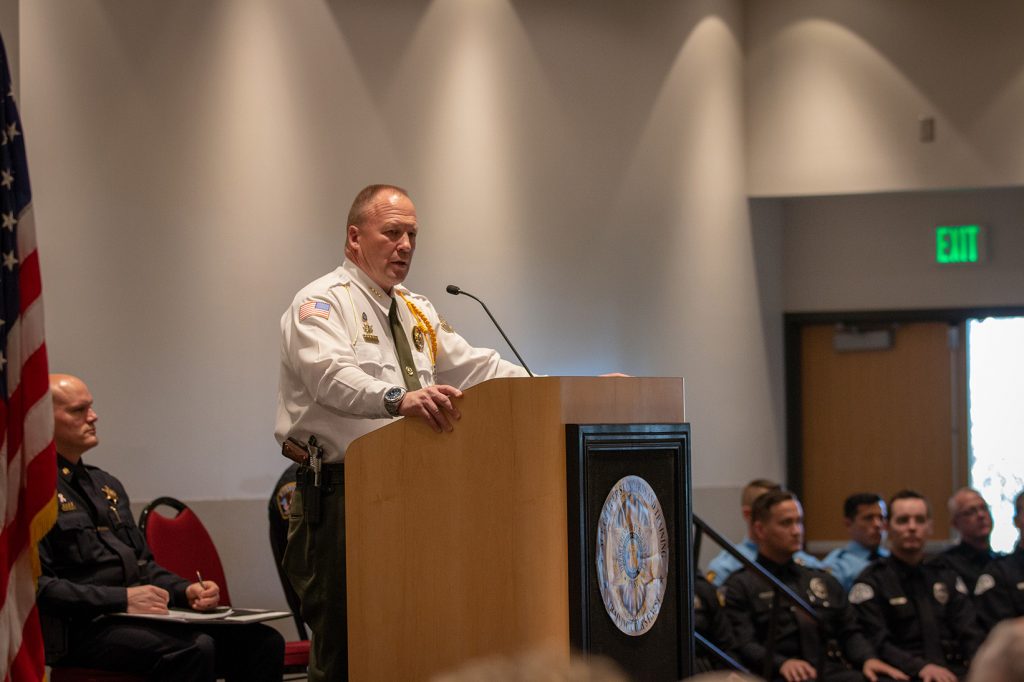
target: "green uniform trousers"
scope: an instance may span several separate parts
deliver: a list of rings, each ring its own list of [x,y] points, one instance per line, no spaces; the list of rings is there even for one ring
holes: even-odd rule
[[[301,602],[301,616],[311,630],[311,651],[308,678],[309,682],[340,682],[348,679],[348,653],[346,597],[344,487],[343,466],[325,464],[320,489],[314,487],[312,469],[300,467],[291,503],[287,545],[283,559],[283,566]],[[319,513],[314,511],[316,504],[311,498],[319,494]]]

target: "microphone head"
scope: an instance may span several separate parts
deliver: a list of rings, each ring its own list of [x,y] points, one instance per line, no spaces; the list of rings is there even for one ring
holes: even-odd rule
[[[460,295],[461,291],[460,287],[452,284],[448,284],[446,288],[447,293],[454,295]]]

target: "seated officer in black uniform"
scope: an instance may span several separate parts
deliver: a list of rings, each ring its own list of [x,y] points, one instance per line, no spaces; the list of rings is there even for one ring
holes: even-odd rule
[[[694,581],[694,617],[693,626],[695,631],[730,657],[735,657],[735,646],[730,623],[724,611],[717,589],[698,571]],[[698,672],[708,672],[724,666],[698,644],[695,668]]]
[[[1018,542],[1013,553],[996,559],[989,564],[977,581],[974,594],[980,620],[986,628],[991,629],[1001,620],[1024,616],[1024,541],[1024,491],[1020,491],[1014,500],[1015,514],[1013,521],[1019,532]]]
[[[963,579],[969,594],[973,594],[978,578],[990,562],[1002,555],[992,550],[990,540],[993,527],[993,522],[989,506],[979,492],[970,488],[962,488],[951,497],[948,503],[952,526],[958,533],[960,541],[937,556],[931,562],[951,569]]]
[[[92,396],[82,380],[66,375],[51,375],[55,426],[54,437],[58,455],[58,520],[38,547],[42,567],[37,597],[49,665],[89,667],[144,675],[150,680],[205,681],[221,677],[240,681],[281,680],[284,646],[282,635],[262,624],[220,624],[203,626],[130,618],[104,617],[112,613],[165,614],[170,606],[204,611],[218,606],[220,588],[211,581],[190,582],[158,566],[132,517],[128,497],[120,482],[110,474],[81,462],[82,454],[98,444]]]
[[[923,562],[926,543],[932,532],[932,520],[927,500],[916,492],[904,490],[895,494],[889,504],[889,537],[891,556],[874,562],[860,574],[850,592],[850,601],[854,604],[865,632],[869,635],[882,658],[917,679],[927,682],[954,682],[965,675],[970,662],[985,636],[977,622],[974,608],[963,581],[949,568]]]
[[[793,561],[794,555],[802,549],[804,539],[802,507],[795,496],[788,491],[776,490],[762,495],[753,503],[751,532],[759,550],[755,561],[811,605],[824,624],[824,640],[819,626],[803,613],[784,603],[777,614],[773,613],[773,589],[760,576],[744,568],[730,576],[725,583],[726,610],[732,624],[738,652],[751,671],[758,674],[763,673],[772,618],[776,618],[776,639],[771,668],[774,679],[796,682],[823,677],[832,680],[855,682],[866,678],[872,681],[885,678],[906,680],[907,676],[877,658],[874,649],[860,629],[855,613],[848,604],[845,591],[836,579],[824,571],[799,565]],[[817,670],[823,651],[826,655],[824,671]]]

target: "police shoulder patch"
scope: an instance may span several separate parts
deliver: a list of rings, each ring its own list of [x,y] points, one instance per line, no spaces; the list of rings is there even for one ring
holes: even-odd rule
[[[275,499],[278,511],[283,519],[288,520],[290,513],[290,507],[292,496],[296,487],[296,481],[290,481],[283,484],[275,493]]]
[[[992,575],[986,573],[979,576],[979,577],[975,587],[974,596],[980,596],[994,587],[995,587],[995,581]]]
[[[828,598],[828,592],[826,584],[822,578],[815,577],[811,579],[809,586],[809,591],[816,597],[821,600],[824,600]]]
[[[960,576],[957,576],[955,585],[955,589],[962,594],[966,595],[970,593],[966,585],[966,584]]]
[[[874,596],[874,592],[872,587],[865,583],[856,583],[851,589],[849,595],[849,602],[852,604],[859,604],[871,600]]]

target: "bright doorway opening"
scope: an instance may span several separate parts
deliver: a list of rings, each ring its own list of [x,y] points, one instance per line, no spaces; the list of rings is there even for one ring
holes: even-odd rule
[[[979,490],[991,507],[994,528],[991,540],[994,550],[1011,552],[1018,538],[1013,522],[1013,499],[1024,487],[1024,435],[1020,427],[1024,413],[1024,317],[968,319],[967,328],[969,431],[969,484]]]

